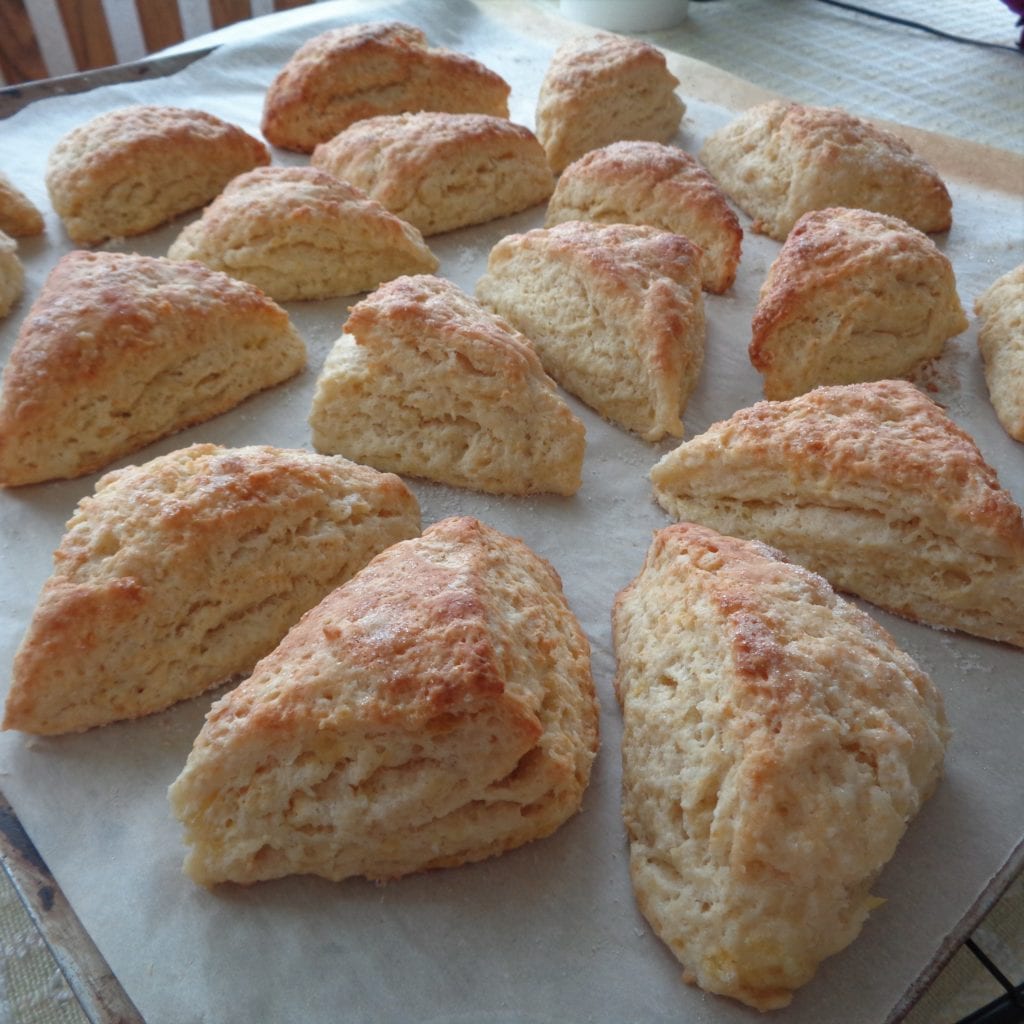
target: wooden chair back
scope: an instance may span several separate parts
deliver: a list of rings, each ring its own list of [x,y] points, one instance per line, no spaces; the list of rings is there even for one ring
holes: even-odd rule
[[[123,62],[127,57],[118,54],[103,0],[51,0],[75,67],[52,70],[48,65],[32,15],[41,8],[21,0],[0,0],[0,70],[4,84],[11,85],[51,77],[55,74],[106,67]],[[253,16],[251,0],[134,0],[134,7],[146,53],[155,52],[186,39],[181,10],[183,4],[208,3],[211,28],[218,29]],[[313,0],[272,0],[272,9],[277,11],[301,6]]]

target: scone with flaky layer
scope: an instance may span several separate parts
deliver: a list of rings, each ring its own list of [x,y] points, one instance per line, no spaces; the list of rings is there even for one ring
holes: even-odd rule
[[[738,220],[717,183],[695,158],[676,147],[648,141],[620,141],[590,152],[568,166],[561,175],[547,208],[546,227],[569,220],[645,224],[685,236],[700,247],[703,289],[720,294],[731,286],[739,263],[743,233]]]
[[[666,455],[650,472],[656,499],[671,515],[737,536],[764,540],[842,589],[907,618],[1024,647],[1024,527],[1021,512],[971,438],[915,387],[903,380],[823,387],[789,401],[763,402],[739,411]]]
[[[580,486],[586,431],[558,393],[527,338],[445,280],[433,276],[402,277],[384,285],[354,307],[318,378],[310,421],[316,450],[341,454],[380,469],[421,477],[451,485],[498,494],[575,493]]]
[[[623,812],[630,842],[630,871],[638,904],[655,931],[684,965],[684,980],[763,1010],[785,1006],[824,960],[852,942],[877,903],[869,888],[939,778],[949,732],[940,694],[931,681],[874,620],[838,597],[824,579],[786,561],[778,551],[691,524],[679,524],[657,532],[640,575],[617,596],[613,616],[617,692],[623,709]]]
[[[598,718],[587,640],[564,598],[557,573],[525,545],[468,517],[437,522],[419,538],[393,546],[308,613],[244,683],[215,704],[169,797],[191,848],[184,867],[193,880],[208,885],[226,881],[250,883],[298,872],[336,880],[359,875],[378,880],[481,860],[550,834],[579,809],[598,742]]]
[[[999,278],[975,300],[974,310],[981,323],[977,342],[983,359],[985,376],[992,404],[998,418],[1011,437],[1024,442],[1024,263]]]
[[[251,395],[294,376],[305,367],[306,349],[284,310],[256,288],[194,262],[181,263],[133,254],[78,251],[66,255],[55,265],[23,323],[4,371],[0,404],[0,485],[11,486],[89,474],[156,440],[231,409]]]
[[[968,322],[957,293],[953,266],[929,237],[897,218],[860,209],[830,208],[807,213],[798,220],[768,272],[753,317],[750,361],[763,377],[765,397],[787,400],[820,385],[853,383],[907,376],[924,362],[940,355],[948,339],[967,329]]]
[[[14,238],[41,234],[44,229],[44,222],[41,213],[31,201],[7,176],[0,172],[0,231]]]
[[[645,139],[666,143],[677,131],[686,106],[674,90],[680,84],[667,67],[664,55],[655,47],[640,40],[601,31],[593,35],[570,38],[555,51],[540,88],[536,114],[536,130],[553,170],[559,172],[588,151],[622,139]]]
[[[325,299],[365,291],[402,274],[434,271],[439,262],[425,244],[419,231],[367,196],[364,191],[312,167],[262,167],[238,176],[206,209],[201,218],[185,228],[168,251],[169,259],[197,261],[255,285],[276,301]]]
[[[54,556],[55,564],[15,660],[3,727],[47,735],[77,731],[158,711],[252,669],[258,659],[269,653],[299,617],[386,547],[419,533],[419,507],[400,479],[339,458],[268,447],[223,448],[203,443],[106,475],[79,505]]]
[[[555,185],[541,145],[527,128],[490,115],[427,111],[363,119],[314,150],[312,164],[358,187],[427,236],[507,216],[546,201]]]
[[[45,180],[52,204],[74,243],[93,244],[112,238],[138,235],[211,201],[234,176],[270,161],[266,146],[240,128],[203,111],[173,107],[139,105],[104,113],[64,135],[50,153]]]
[[[951,226],[952,206],[948,190],[936,171],[896,135],[839,109],[772,101],[747,110],[707,139],[699,156],[733,201],[754,220],[753,230],[782,242],[801,215],[813,210],[837,206],[865,209],[897,216],[922,232],[943,232]]]
[[[487,271],[476,286],[477,297],[533,341],[546,371],[563,387],[610,420],[654,442],[668,435],[683,436],[682,413],[702,366],[705,334],[699,248],[686,238],[646,226],[569,222],[504,238],[490,252]]]
[[[0,229],[0,318],[7,316],[23,293],[24,289],[24,270],[18,255],[16,242]]]
[[[325,32],[303,43],[274,80],[265,97],[262,131],[271,144],[307,154],[358,120],[380,115],[425,110],[478,112],[507,118],[510,87],[499,75],[464,54],[429,46],[421,29],[399,22],[375,22],[354,24]]]

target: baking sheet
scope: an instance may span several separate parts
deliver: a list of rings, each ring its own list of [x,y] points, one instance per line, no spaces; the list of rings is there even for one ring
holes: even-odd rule
[[[602,706],[602,745],[582,812],[550,838],[482,864],[405,879],[385,885],[292,878],[248,888],[198,889],[181,874],[182,841],[165,799],[215,693],[140,721],[51,740],[0,734],[0,784],[97,945],[149,1024],[236,1020],[371,1021],[749,1021],[761,1015],[681,983],[679,965],[652,934],[635,907],[628,881],[626,840],[619,816],[619,717],[613,696],[609,614],[613,596],[639,569],[652,532],[669,521],[651,499],[646,473],[672,442],[654,446],[627,435],[569,398],[589,433],[583,488],[574,498],[499,499],[413,481],[426,525],[453,513],[469,513],[523,539],[555,565],[593,646],[593,666]],[[934,678],[945,696],[954,732],[945,777],[874,888],[885,900],[854,945],[830,960],[776,1019],[788,1022],[885,1020],[1021,843],[1024,811],[1020,742],[1024,729],[1021,651],[956,634],[943,633],[872,611]],[[424,27],[432,40],[473,54],[511,81],[513,119],[532,126],[538,84],[563,26],[548,18],[542,32],[517,32],[465,2],[446,3],[442,23],[435,4],[322,4],[261,39],[229,45],[167,80],[118,86],[39,102],[0,125],[0,165],[43,209],[49,209],[42,182],[48,150],[64,132],[100,112],[138,101],[200,106],[257,132],[263,91],[274,73],[305,37],[344,21],[396,16]],[[9,666],[75,501],[92,490],[92,478],[0,492],[0,665]],[[137,462],[197,441],[310,447],[306,423],[315,377],[353,299],[288,306],[311,352],[305,374],[222,417],[151,446],[125,462]],[[707,296],[707,355],[701,382],[685,413],[687,437],[761,397],[760,380],[746,359],[750,316],[777,243],[747,234],[738,282],[728,296]],[[954,263],[964,304],[1022,259],[1022,198],[998,188],[996,180],[951,180],[956,225],[940,243]],[[973,323],[919,380],[971,434],[1017,500],[1024,499],[1023,450],[1002,432],[987,402]],[[445,275],[471,292],[493,243],[504,234],[541,225],[541,209],[429,240]],[[689,109],[676,143],[691,151],[732,115],[727,104],[747,95],[707,68],[694,97],[682,87]],[[6,359],[21,319],[56,259],[71,247],[52,213],[43,239],[22,241],[28,295],[0,328],[0,351]],[[188,219],[115,247],[162,255]],[[275,163],[302,163],[304,158],[278,152]]]

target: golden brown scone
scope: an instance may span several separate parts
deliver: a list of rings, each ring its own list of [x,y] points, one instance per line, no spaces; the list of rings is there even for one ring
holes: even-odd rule
[[[306,364],[305,346],[284,311],[256,288],[194,262],[180,263],[133,254],[77,251],[64,256],[53,269],[23,323],[3,375],[0,403],[0,485],[13,486],[89,474],[156,440],[224,412],[251,395],[296,375]]]
[[[201,218],[186,227],[168,250],[168,257],[176,261],[193,259],[255,285],[276,301],[325,299],[365,291],[402,274],[432,271],[440,265],[417,229],[395,216],[359,189],[313,167],[261,167],[237,177],[206,209]]]
[[[427,112],[383,116],[359,121],[313,151],[312,164],[366,191],[369,195],[428,236],[510,215],[543,202],[550,196],[555,182],[539,142],[529,129],[492,115]]]
[[[400,479],[336,458],[268,447],[229,449],[203,443],[103,476],[69,521],[31,623],[16,657],[3,727],[38,734],[74,732],[159,711],[252,669],[258,659],[269,653],[300,616],[389,545],[419,534],[419,507]]]
[[[6,317],[23,293],[24,287],[24,271],[18,255],[16,241],[0,230],[0,318]]]
[[[469,518],[439,521],[417,538],[391,547],[309,613],[241,685],[215,704],[169,797],[174,812],[185,827],[187,873],[200,884],[245,883],[305,872],[336,880],[358,875],[378,880],[485,859],[551,833],[579,809],[598,742],[597,709],[586,638],[564,598],[557,573],[524,544]]]
[[[536,130],[553,170],[558,172],[590,150],[624,139],[645,139],[666,143],[677,131],[686,106],[674,91],[679,82],[667,67],[664,55],[655,47],[640,40],[604,32],[572,38],[556,49],[541,85],[536,114]]]
[[[425,110],[484,113],[507,118],[510,87],[499,75],[464,54],[429,46],[422,30],[399,22],[357,23],[322,33],[303,44],[273,81],[265,97],[262,132],[271,143],[282,148],[308,153],[358,120],[380,115]]]
[[[978,343],[983,360],[985,376],[992,404],[998,418],[1011,437],[1024,442],[1024,263],[999,278],[975,300],[974,311],[981,321]]]
[[[402,277],[384,285],[354,307],[318,378],[310,421],[316,450],[340,454],[384,470],[426,478],[451,485],[498,494],[574,493],[580,488],[586,431],[557,392],[528,339],[446,280],[430,276]]]
[[[807,213],[798,220],[768,272],[754,315],[749,353],[751,362],[763,377],[765,397],[772,399],[792,398],[820,385],[853,383],[906,376],[928,360],[940,355],[947,340],[969,327],[958,296],[952,264],[928,237],[897,218],[860,209],[829,208]]]
[[[940,694],[931,681],[874,620],[838,597],[824,579],[786,561],[778,551],[690,524],[678,524],[656,533],[640,575],[617,596],[613,616],[617,691],[623,710],[623,811],[630,842],[630,871],[639,907],[655,931],[684,965],[684,980],[764,1011],[785,1006],[825,959],[852,943],[877,901],[869,891],[878,872],[892,856],[907,824],[937,784],[949,733]]]
[[[645,224],[685,236],[700,247],[703,290],[721,294],[732,285],[740,257],[743,232],[720,187],[694,157],[675,147],[651,141],[620,141],[587,153],[563,171],[547,208],[546,227],[569,220]]]
[[[110,238],[139,235],[212,200],[234,176],[270,161],[267,146],[238,127],[203,111],[161,106],[132,106],[100,115],[62,137],[50,153],[45,181],[52,203],[73,242],[92,245]]]
[[[24,193],[15,186],[6,175],[0,172],[0,230],[11,237],[25,237],[41,234],[44,229],[44,222],[40,212]]]
[[[970,437],[955,425],[935,403],[904,380],[822,387],[789,401],[762,402],[740,411],[664,456],[651,472],[656,500],[674,517],[711,526],[721,532],[768,542],[835,585],[906,618],[1024,647],[1024,525],[1020,511]]]
[[[699,156],[733,201],[754,219],[753,230],[782,242],[802,214],[817,209],[840,206],[867,209],[896,216],[927,233],[946,231],[951,226],[952,206],[947,188],[933,167],[914,155],[902,138],[839,109],[773,101],[750,108],[707,139]]]
[[[503,238],[490,252],[487,272],[476,285],[476,296],[533,341],[546,371],[563,387],[610,420],[654,442],[667,435],[683,436],[682,413],[702,366],[705,334],[699,248],[686,238],[646,226],[569,222]]]

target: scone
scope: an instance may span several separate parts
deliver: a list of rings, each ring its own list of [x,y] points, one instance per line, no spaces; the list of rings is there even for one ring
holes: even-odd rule
[[[572,219],[611,223],[645,224],[685,236],[702,248],[701,269],[703,289],[716,294],[726,291],[733,282],[740,257],[743,233],[737,217],[728,204],[720,187],[695,158],[678,148],[651,141],[620,141],[590,152],[568,166],[561,175],[547,208],[546,227]]]
[[[657,48],[638,39],[602,32],[570,39],[557,48],[541,84],[536,113],[536,130],[553,171],[559,172],[587,152],[621,139],[644,139],[666,143],[677,131],[686,106],[674,90],[680,83],[668,69],[664,56]]]
[[[992,404],[998,418],[1007,432],[1018,441],[1024,441],[1024,263],[999,278],[975,300],[974,311],[981,321],[978,343],[983,360],[985,376]]]
[[[699,156],[733,201],[754,220],[753,230],[783,242],[800,216],[813,210],[837,206],[865,209],[897,216],[922,232],[943,232],[951,226],[952,208],[950,196],[938,173],[896,135],[841,110],[774,101],[747,110],[707,139]]]
[[[428,236],[510,215],[542,202],[550,196],[555,183],[540,143],[529,129],[492,115],[425,112],[377,117],[359,121],[314,151],[311,163],[361,189]]]
[[[852,942],[879,901],[869,893],[875,877],[893,855],[907,825],[938,782],[949,732],[940,694],[931,681],[874,620],[836,595],[824,579],[788,562],[763,544],[738,540],[689,523],[657,532],[640,575],[617,596],[613,616],[617,691],[622,707],[623,812],[630,842],[630,871],[638,905],[656,933],[685,966],[683,979],[761,1010],[784,1007],[824,960]]]
[[[806,213],[798,220],[768,272],[754,313],[749,356],[763,378],[765,397],[787,400],[820,385],[853,383],[907,376],[928,360],[940,355],[948,339],[967,329],[968,322],[957,293],[953,267],[930,238],[897,218],[860,209],[830,208]]]
[[[741,537],[762,539],[842,589],[909,619],[1024,646],[1024,525],[1020,511],[972,440],[937,405],[906,381],[879,382],[819,388],[790,401],[762,402],[738,412],[664,456],[651,472],[655,498],[671,515]]]
[[[7,176],[0,172],[0,231],[12,237],[21,237],[38,235],[44,231],[44,222],[40,212],[26,195],[13,184]]]
[[[418,230],[391,213],[359,189],[312,167],[261,167],[237,177],[206,209],[200,219],[187,226],[167,251],[172,260],[194,260],[256,286],[277,301],[325,299],[370,290],[383,281],[405,274],[434,271],[439,264]]]
[[[533,341],[545,369],[559,384],[609,420],[654,441],[684,433],[681,416],[702,366],[705,334],[699,248],[684,237],[645,226],[570,222],[505,238],[490,251],[487,272],[476,285],[476,296]]]
[[[336,880],[359,875],[378,880],[485,859],[551,833],[579,809],[598,743],[598,718],[586,638],[567,604],[556,572],[524,544],[467,517],[435,523],[421,537],[393,546],[307,614],[246,681],[214,705],[182,772],[169,791],[173,811],[185,827],[187,873],[200,884],[247,883],[302,872]]]
[[[16,241],[0,230],[0,318],[6,317],[23,293],[24,287],[24,271],[18,255]]]
[[[245,672],[272,650],[299,617],[386,547],[419,533],[419,507],[400,479],[341,459],[267,447],[229,449],[203,443],[106,475],[98,482],[94,496],[82,499],[54,556],[54,572],[46,582],[27,633],[16,656],[3,727],[42,735],[73,732],[158,711]]]
[[[240,128],[203,111],[172,107],[139,105],[104,113],[63,136],[50,153],[45,180],[53,207],[62,220],[70,238],[80,244],[96,244],[111,238],[139,235],[212,200],[233,177],[254,167],[270,163],[266,146]]]
[[[194,262],[180,263],[132,254],[78,251],[65,255],[52,270],[21,328],[3,375],[0,399],[0,485],[11,486],[89,474],[156,440],[231,409],[251,395],[296,375],[306,364],[305,346],[284,311],[256,288]]]
[[[580,487],[586,430],[563,401],[527,339],[447,281],[435,276],[403,277],[386,284],[351,309],[344,331],[329,355],[318,380],[310,420],[316,450],[340,454],[375,467],[456,486],[498,494],[573,493]]]
[[[399,22],[357,23],[325,32],[303,43],[274,80],[265,97],[262,125],[263,135],[277,147],[308,153],[360,119],[409,111],[436,110],[455,112],[479,112],[507,118],[510,87],[500,76],[468,56],[445,49],[430,47],[421,29]]]

